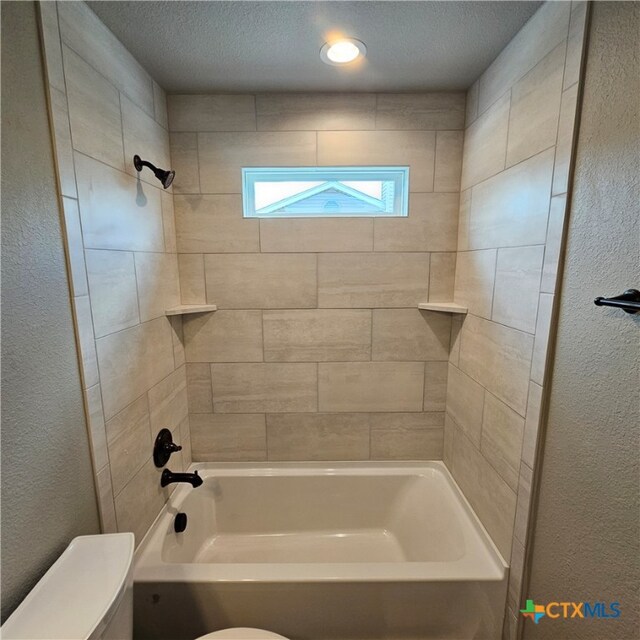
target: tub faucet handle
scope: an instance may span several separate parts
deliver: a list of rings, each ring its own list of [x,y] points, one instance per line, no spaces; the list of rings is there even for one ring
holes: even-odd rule
[[[158,434],[154,443],[153,456],[155,466],[159,468],[166,465],[172,453],[183,450],[181,446],[174,443],[171,431],[169,429],[163,428]]]

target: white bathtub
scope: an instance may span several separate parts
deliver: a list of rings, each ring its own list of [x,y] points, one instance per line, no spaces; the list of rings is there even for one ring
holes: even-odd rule
[[[194,464],[205,481],[201,487],[179,486],[138,549],[135,568],[136,638],[188,639],[229,626],[263,627],[295,640],[500,638],[506,592],[507,567],[442,462],[420,463],[320,463]],[[189,524],[183,533],[174,533],[174,518],[179,511],[187,514]]]

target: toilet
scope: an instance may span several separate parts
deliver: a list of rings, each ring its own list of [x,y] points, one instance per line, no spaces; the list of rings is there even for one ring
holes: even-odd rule
[[[76,537],[1,627],[0,634],[3,640],[133,640],[133,568],[134,536],[131,532]],[[286,640],[282,636],[262,630],[246,628],[236,628],[211,633],[196,640]]]

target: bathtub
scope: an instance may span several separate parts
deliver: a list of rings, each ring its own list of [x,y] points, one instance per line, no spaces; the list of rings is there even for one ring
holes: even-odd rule
[[[201,487],[178,486],[136,552],[134,580],[136,638],[191,639],[212,631],[234,626],[261,627],[295,640],[452,639],[500,639],[506,592],[508,568],[442,462],[368,463],[311,463],[193,464],[205,481]],[[181,533],[174,532],[174,519],[179,512],[187,514],[187,529]]]

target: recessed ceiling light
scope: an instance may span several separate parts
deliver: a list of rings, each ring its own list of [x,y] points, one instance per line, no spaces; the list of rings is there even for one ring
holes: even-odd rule
[[[348,64],[361,57],[366,56],[366,47],[364,43],[354,38],[343,38],[330,42],[326,42],[321,49],[320,56],[323,62],[330,65],[339,66]]]

